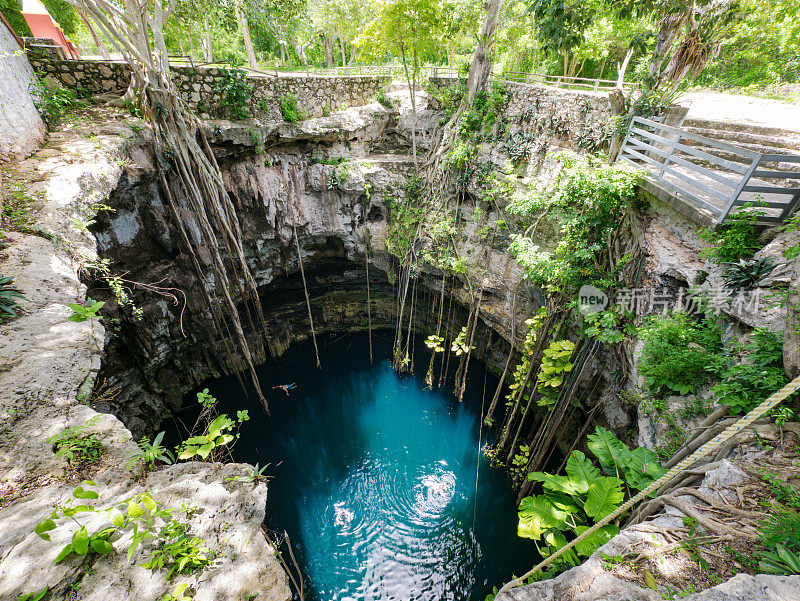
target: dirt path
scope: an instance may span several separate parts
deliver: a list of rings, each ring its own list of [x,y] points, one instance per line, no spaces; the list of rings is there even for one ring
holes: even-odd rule
[[[792,130],[800,132],[800,104],[727,93],[709,92],[688,92],[677,101],[680,105],[689,106],[688,118],[693,118],[756,124],[767,127]]]

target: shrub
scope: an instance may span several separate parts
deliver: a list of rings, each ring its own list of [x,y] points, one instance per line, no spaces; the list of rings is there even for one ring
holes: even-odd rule
[[[595,433],[588,436],[588,448],[599,460],[599,468],[579,450],[572,451],[566,463],[566,476],[533,471],[527,475],[529,480],[542,483],[542,494],[523,498],[519,506],[518,536],[543,542],[542,555],[546,557],[568,542],[564,532],[579,535],[589,529],[591,525],[617,509],[624,500],[628,489],[642,490],[666,472],[653,452],[643,448],[629,449],[608,430],[597,427]],[[579,557],[587,557],[620,531],[617,525],[609,523],[564,554],[572,565],[580,563]]]
[[[292,123],[296,123],[305,119],[306,117],[305,113],[299,108],[297,97],[292,94],[286,94],[280,98],[279,104],[281,113],[284,119]]]
[[[250,117],[248,105],[252,91],[251,87],[247,82],[247,74],[244,70],[226,68],[222,70],[221,78],[217,81],[215,86],[217,91],[222,94],[221,104],[225,109],[228,116],[233,120],[244,120]]]
[[[781,544],[791,551],[796,552],[800,552],[800,513],[793,511],[778,511],[768,516],[762,524],[759,534],[760,541],[766,548],[771,550],[775,548],[777,544]]]
[[[703,257],[718,263],[726,263],[735,262],[742,258],[749,258],[760,248],[759,237],[757,231],[758,219],[764,212],[749,210],[739,212],[729,217],[725,223],[716,230],[705,228],[699,232],[700,237],[711,244],[704,252]]]
[[[62,122],[65,115],[69,112],[85,105],[84,101],[78,98],[75,92],[66,88],[50,86],[40,81],[36,83],[32,83],[29,88],[33,101],[47,127],[51,131]]]
[[[751,340],[748,344],[735,348],[716,362],[721,376],[721,383],[711,389],[720,401],[729,406],[731,415],[749,411],[770,395],[782,387],[787,381],[783,366],[782,341],[779,336],[765,329],[758,328],[753,332]],[[735,362],[739,351],[743,354],[742,361]]]
[[[761,258],[750,260],[741,259],[737,262],[724,263],[726,268],[723,274],[723,278],[727,286],[734,289],[750,289],[759,285],[762,280],[771,274],[775,267],[773,258]]]
[[[17,312],[19,308],[18,300],[25,300],[25,298],[17,289],[12,286],[14,278],[0,275],[0,320],[13,318],[17,316]]]
[[[652,316],[646,319],[640,330],[640,338],[645,341],[639,366],[639,370],[645,378],[651,393],[657,395],[670,391],[683,395],[695,392],[699,386],[707,382],[714,370],[709,367],[720,350],[722,331],[717,322],[709,318],[697,321],[685,313],[675,313],[668,315]]]
[[[554,251],[540,249],[529,236],[514,235],[509,249],[523,267],[526,277],[538,285],[556,289],[566,294],[576,292],[584,284],[592,283],[600,288],[605,288],[615,283],[608,274],[599,269],[600,261],[607,253],[609,239],[621,220],[626,207],[632,206],[635,200],[635,187],[641,176],[636,171],[620,165],[607,165],[595,158],[563,152],[559,157],[565,167],[552,185],[544,186],[525,196],[515,197],[509,208],[510,212],[519,216],[525,227],[532,225],[545,215],[557,221],[561,230],[560,241]]]
[[[390,109],[394,107],[394,104],[392,100],[388,95],[384,89],[379,89],[375,96],[377,102],[383,106]]]
[[[53,449],[57,457],[63,457],[74,467],[79,469],[85,466],[98,463],[102,452],[102,442],[97,434],[85,434],[85,430],[97,421],[98,416],[82,424],[65,429],[59,433],[47,439],[48,443],[53,445]]]

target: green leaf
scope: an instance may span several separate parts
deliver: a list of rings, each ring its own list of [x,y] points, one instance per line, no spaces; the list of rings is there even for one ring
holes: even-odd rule
[[[99,498],[98,492],[84,490],[82,486],[78,486],[72,493],[76,498],[83,499],[95,499]]]
[[[568,514],[558,509],[543,496],[524,497],[520,503],[518,515],[519,519],[518,530],[518,536],[538,540],[544,531],[550,528],[561,528]]]
[[[148,511],[154,511],[157,509],[158,505],[152,497],[148,493],[144,493],[139,497],[142,503]]]
[[[582,493],[588,492],[590,484],[601,477],[600,470],[589,461],[583,452],[575,450],[570,454],[566,466],[566,471],[571,481],[573,487],[577,492]]]
[[[137,503],[132,500],[128,503],[127,511],[129,518],[136,518],[140,517],[143,513],[141,506]]]
[[[72,540],[72,549],[79,555],[85,556],[88,552],[89,548],[89,536],[86,527],[84,526],[74,533]]]
[[[653,575],[649,570],[644,570],[644,579],[645,585],[649,588],[653,590],[658,590],[656,581]]]
[[[588,497],[584,506],[584,511],[588,516],[596,519],[600,519],[612,512],[617,508],[624,498],[624,494],[621,488],[623,482],[619,479],[614,477],[602,477],[601,479],[591,484],[589,488]]]
[[[74,549],[72,544],[67,544],[61,551],[56,558],[53,563],[57,564],[61,562],[72,553]]]
[[[579,555],[585,557],[589,557],[599,548],[620,532],[619,528],[613,524],[609,524],[600,528],[574,546]],[[587,526],[577,526],[575,529],[576,534],[581,535],[591,527]]]
[[[50,536],[47,532],[56,528],[54,520],[48,518],[38,523],[35,528],[35,533],[45,540],[51,540]]]
[[[660,465],[658,456],[653,452],[643,447],[638,447],[631,452],[630,460],[628,464],[628,470],[625,474],[626,481],[634,488],[641,491],[668,471]]]
[[[111,552],[114,548],[107,541],[102,539],[92,538],[90,544],[93,551],[100,554],[107,554]]]
[[[118,528],[123,527],[124,523],[124,517],[121,511],[115,507],[109,510],[109,519],[112,524]]]
[[[600,462],[607,474],[623,474],[630,460],[631,451],[609,431],[603,428],[598,426],[595,433],[588,436],[588,447],[593,452]]]
[[[576,491],[571,482],[570,477],[562,476],[541,472],[532,472],[528,474],[528,479],[532,481],[541,481],[544,488],[550,490],[558,492],[563,492],[567,494],[574,494]]]

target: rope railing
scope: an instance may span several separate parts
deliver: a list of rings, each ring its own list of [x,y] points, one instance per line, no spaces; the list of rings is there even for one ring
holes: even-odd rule
[[[795,392],[800,388],[800,376],[798,376],[751,411],[736,422],[732,424],[716,437],[707,442],[693,453],[674,466],[662,476],[607,516],[603,518],[583,533],[556,551],[528,572],[504,585],[498,592],[495,598],[499,601],[502,594],[506,593],[513,588],[524,585],[526,579],[534,575],[601,528],[620,516],[666,484],[703,457],[721,446],[735,435],[746,428],[771,409],[775,407]]]

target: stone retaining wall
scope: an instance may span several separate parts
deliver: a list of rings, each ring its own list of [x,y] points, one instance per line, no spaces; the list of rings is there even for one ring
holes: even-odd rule
[[[538,148],[537,141],[557,141],[559,146],[564,146],[579,150],[593,151],[607,148],[611,137],[611,109],[607,93],[596,93],[563,89],[550,86],[509,82],[503,82],[509,97],[503,116],[510,122],[510,133],[526,138],[535,147],[530,150],[544,152],[547,148]],[[429,79],[431,88],[440,89],[453,86],[459,81],[454,78],[438,77]]]
[[[310,117],[320,117],[328,111],[332,112],[350,106],[360,106],[371,102],[378,90],[387,88],[390,82],[389,77],[373,76],[348,76],[344,77],[312,76],[288,76],[274,77],[250,74],[246,81],[251,88],[249,110],[252,116],[261,119],[282,119],[279,107],[279,98],[291,94],[297,98],[299,108]],[[127,63],[95,60],[63,61],[30,54],[30,61],[34,68],[45,75],[46,79],[88,95],[125,92],[130,80],[130,69]],[[226,68],[173,66],[172,70],[180,93],[189,106],[204,118],[228,117],[222,103],[223,95],[218,90],[219,84],[224,80]]]

